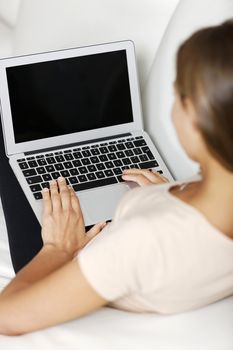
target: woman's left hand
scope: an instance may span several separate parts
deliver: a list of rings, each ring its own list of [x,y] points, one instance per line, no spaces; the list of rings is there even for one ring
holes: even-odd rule
[[[44,245],[52,245],[59,249],[64,251],[72,256],[81,249],[94,237],[102,230],[106,223],[100,223],[93,226],[91,230],[86,233],[83,217],[78,198],[73,189],[68,187],[64,178],[59,178],[58,181],[53,180],[50,184],[50,191],[46,188],[42,191],[44,207],[43,209],[42,230],[42,237]]]

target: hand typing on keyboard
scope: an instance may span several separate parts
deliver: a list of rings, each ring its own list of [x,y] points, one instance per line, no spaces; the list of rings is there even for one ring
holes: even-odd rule
[[[88,232],[85,232],[83,217],[79,201],[73,189],[67,186],[64,178],[60,177],[59,176],[58,181],[54,180],[50,182],[50,189],[44,188],[42,192],[43,202],[42,238],[44,245],[50,245],[54,248],[61,250],[70,256],[74,256],[75,253],[81,249],[104,228],[106,222],[97,224],[91,228]]]
[[[122,179],[126,181],[131,181],[136,183],[140,186],[145,186],[153,184],[160,184],[165,183],[170,181],[168,179],[157,172],[153,172],[149,170],[145,169],[128,169],[123,171],[123,174]]]

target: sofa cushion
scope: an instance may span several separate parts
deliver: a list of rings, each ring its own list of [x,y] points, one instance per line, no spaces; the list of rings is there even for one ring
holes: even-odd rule
[[[0,18],[9,25],[13,27],[16,23],[20,5],[21,0],[1,0],[0,3]]]
[[[229,18],[233,17],[233,0],[207,0],[203,1],[181,0],[169,23],[154,61],[153,65],[145,91],[143,100],[145,124],[147,129],[164,156],[166,161],[176,178],[180,180],[193,175],[198,169],[197,165],[189,160],[182,149],[177,139],[170,117],[173,99],[173,82],[175,78],[175,62],[176,52],[179,44],[195,31],[202,27],[218,24]]]

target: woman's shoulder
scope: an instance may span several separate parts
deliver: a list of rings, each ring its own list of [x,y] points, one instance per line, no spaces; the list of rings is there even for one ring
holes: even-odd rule
[[[124,217],[134,216],[147,217],[152,214],[156,218],[163,213],[168,215],[169,212],[174,210],[177,206],[182,212],[182,207],[180,208],[179,202],[176,203],[173,199],[171,194],[169,193],[169,189],[174,186],[182,185],[194,181],[198,181],[201,177],[196,176],[183,181],[177,181],[166,183],[153,185],[149,185],[144,187],[138,187],[131,190],[124,196],[120,202],[116,211],[114,219],[118,219]]]

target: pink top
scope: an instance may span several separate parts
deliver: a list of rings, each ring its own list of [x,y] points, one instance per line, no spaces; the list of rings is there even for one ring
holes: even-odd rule
[[[158,185],[153,185],[132,190],[123,198],[117,209],[113,222],[107,225],[103,231],[81,251],[77,258],[85,277],[96,292],[110,302],[111,306],[121,309],[140,312],[177,313],[197,308],[233,294],[233,241],[210,224],[201,212],[171,194],[169,188],[181,182]]]

